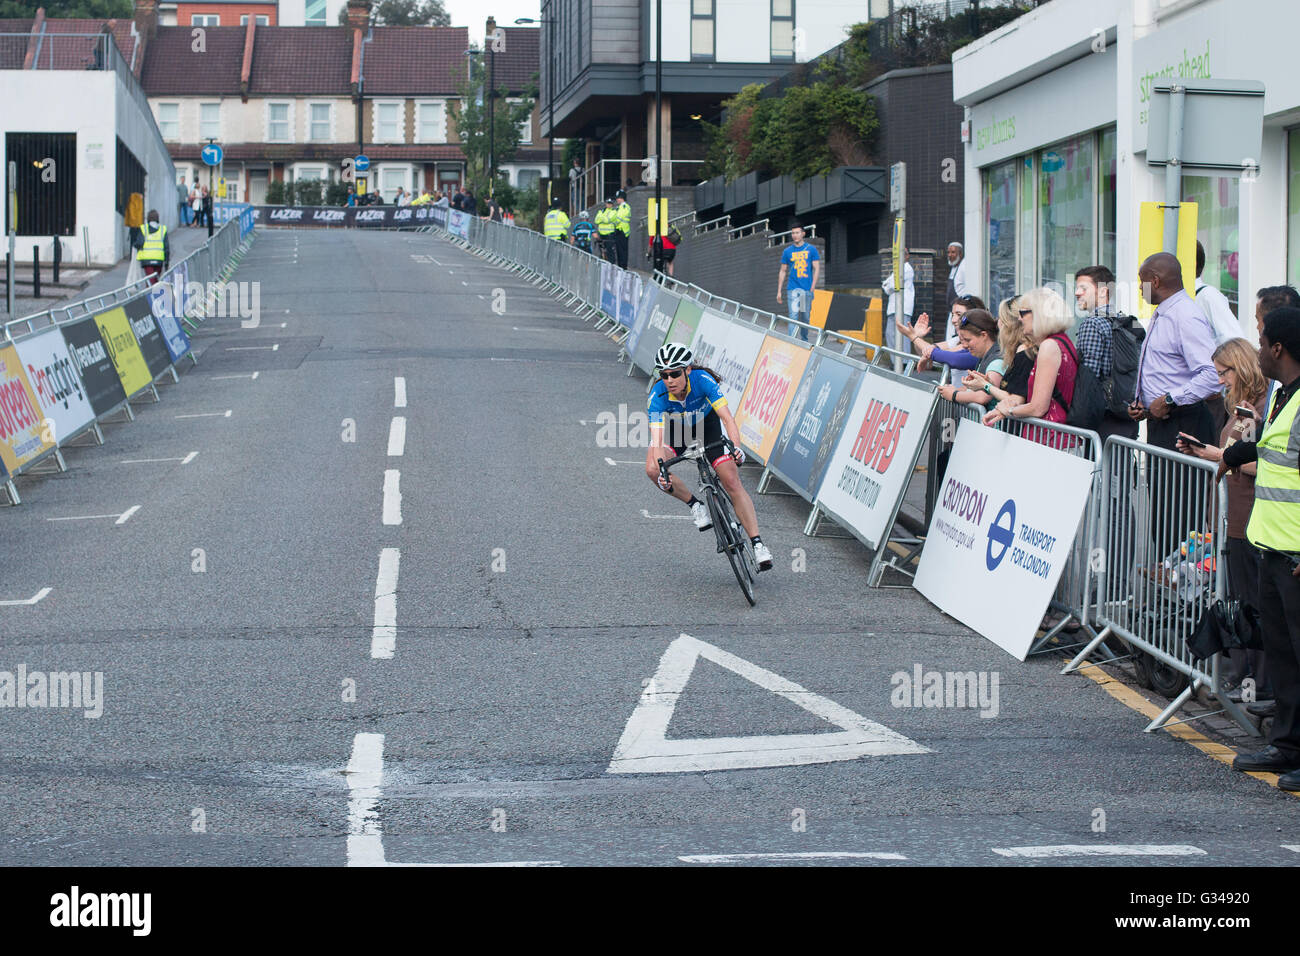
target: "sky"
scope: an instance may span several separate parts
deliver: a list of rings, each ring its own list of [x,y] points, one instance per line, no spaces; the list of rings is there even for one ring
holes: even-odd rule
[[[489,15],[494,16],[499,26],[513,26],[516,18],[523,17],[540,18],[541,0],[443,0],[444,7],[450,15],[452,26],[468,26],[471,41],[478,43],[483,42],[484,26]]]

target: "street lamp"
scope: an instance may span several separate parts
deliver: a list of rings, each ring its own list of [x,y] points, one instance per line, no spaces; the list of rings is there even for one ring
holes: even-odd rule
[[[547,179],[551,181],[554,177],[553,150],[554,116],[553,110],[555,85],[554,80],[554,39],[553,26],[556,21],[552,18],[517,18],[514,22],[518,25],[541,23],[548,23],[548,158]]]
[[[474,56],[483,52],[487,52],[489,56],[488,104],[489,108],[489,146],[488,169],[489,182],[488,187],[490,197],[494,197],[495,175],[495,126],[494,103],[495,85],[494,81],[495,51],[489,46],[486,51],[472,50],[465,50],[465,56]]]

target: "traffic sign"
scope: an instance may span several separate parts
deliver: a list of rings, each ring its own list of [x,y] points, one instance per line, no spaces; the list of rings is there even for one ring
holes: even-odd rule
[[[906,196],[906,165],[902,162],[893,164],[890,168],[890,212],[898,212],[905,208]]]
[[[359,173],[368,171],[370,162],[367,156],[363,155],[358,155],[354,160],[354,170]]]
[[[202,148],[201,155],[203,162],[207,165],[213,167],[221,164],[223,157],[223,150],[221,146],[214,143],[210,143]]]

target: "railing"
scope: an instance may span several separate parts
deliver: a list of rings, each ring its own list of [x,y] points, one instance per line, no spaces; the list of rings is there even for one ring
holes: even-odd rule
[[[615,191],[645,184],[642,179],[644,168],[642,164],[653,157],[630,159],[616,159],[600,160],[570,180],[570,207],[575,210],[601,204],[607,198],[612,197]],[[665,186],[671,185],[675,182],[674,168],[701,167],[705,160],[666,160],[662,162]],[[631,186],[626,184],[629,179],[633,180]]]
[[[728,230],[728,241],[735,240],[750,235],[755,234],[761,230],[766,230],[770,221],[766,218],[761,220]]]
[[[790,237],[792,229],[787,231],[775,234],[768,237],[768,248],[772,248],[776,246],[781,245]],[[816,237],[817,233],[816,228],[816,222],[803,227],[806,238]]]
[[[728,214],[721,217],[702,223],[697,223],[694,229],[694,234],[699,235],[708,232],[727,227],[730,225],[730,215]]]

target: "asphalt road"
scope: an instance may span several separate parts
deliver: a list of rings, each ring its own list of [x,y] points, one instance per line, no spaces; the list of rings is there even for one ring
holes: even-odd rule
[[[751,610],[713,543],[643,477],[641,449],[598,446],[597,415],[644,407],[645,380],[616,361],[617,347],[525,282],[429,234],[266,230],[233,278],[262,284],[259,327],[217,318],[195,338],[199,362],[128,423],[106,426],[106,444],[68,450],[68,473],[22,481],[23,506],[0,511],[0,601],[49,593],[35,604],[0,605],[0,669],[102,673],[102,717],[64,709],[0,708],[0,864],[376,864],[503,863],[702,865],[799,861],[883,865],[1293,865],[1300,861],[1300,806],[1294,798],[1229,768],[1168,733],[1142,734],[1145,720],[1084,676],[1059,676],[1059,656],[1019,663],[909,590],[866,589],[866,555],[855,540],[801,535],[807,504],[775,494],[756,498],[764,538],[778,558]],[[997,677],[996,707],[896,707],[894,675],[916,668]]]

